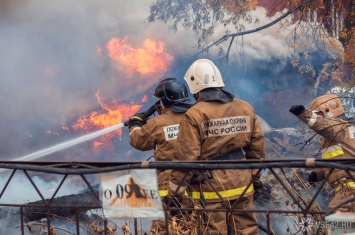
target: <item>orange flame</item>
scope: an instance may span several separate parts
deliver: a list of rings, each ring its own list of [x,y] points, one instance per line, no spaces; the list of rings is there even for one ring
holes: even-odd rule
[[[98,147],[102,145],[103,143],[98,141],[94,141],[93,144],[93,146],[97,148]]]
[[[66,131],[69,132],[70,131],[69,127],[65,126],[62,126],[61,128]]]
[[[130,117],[140,109],[142,105],[134,105],[126,104],[122,103],[118,104],[115,103],[110,105],[103,102],[99,95],[99,91],[94,95],[96,95],[98,102],[104,111],[102,112],[97,112],[93,111],[89,114],[83,116],[78,119],[76,123],[71,126],[74,130],[89,133],[115,125],[121,123],[126,120]],[[102,146],[113,147],[113,142],[117,141],[116,135],[120,140],[122,132],[122,128],[117,130],[101,136],[101,140],[95,140],[93,143],[93,147],[97,148]]]
[[[148,98],[148,96],[146,95],[142,98],[141,102],[147,102]]]
[[[117,69],[125,73],[128,78],[132,77],[136,73],[143,75],[152,74],[150,75],[159,74],[164,74],[167,70],[173,60],[172,56],[164,51],[165,46],[163,42],[150,39],[146,39],[143,44],[143,48],[134,48],[127,43],[128,38],[127,36],[122,39],[116,38],[112,38],[107,44],[108,54],[111,59],[116,62]]]

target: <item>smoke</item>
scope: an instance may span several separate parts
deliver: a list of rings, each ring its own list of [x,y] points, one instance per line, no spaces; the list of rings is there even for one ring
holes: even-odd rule
[[[82,0],[73,2],[68,0],[60,1],[31,0],[24,3],[18,0],[0,0],[0,23],[2,30],[0,40],[0,90],[1,94],[0,107],[2,114],[0,118],[1,158],[6,159],[15,158],[50,145],[52,138],[56,140],[61,138],[51,136],[46,132],[51,129],[57,130],[61,127],[73,123],[80,116],[87,114],[91,111],[101,109],[94,94],[99,90],[104,100],[108,102],[115,100],[129,103],[139,101],[148,88],[160,80],[166,71],[161,71],[147,75],[136,73],[129,79],[124,72],[120,71],[114,61],[108,57],[107,44],[112,38],[123,38],[128,36],[127,43],[133,48],[141,48],[145,40],[150,37],[156,40],[161,40],[167,44],[165,48],[166,52],[172,55],[178,51],[184,52],[182,46],[171,47],[182,37],[178,33],[173,37],[167,26],[159,22],[149,25],[144,21],[149,14],[149,8],[151,1],[139,1],[131,2],[123,0],[118,1],[110,0],[106,1]],[[160,32],[158,37],[156,31]]]
[[[22,172],[16,173],[7,186],[2,197],[3,203],[8,204],[18,204],[32,202],[41,200],[40,196],[26,176]],[[53,174],[30,174],[33,176],[31,178],[43,197],[47,199],[52,197],[55,191],[58,187],[63,177]],[[87,187],[83,180],[76,176],[70,176],[60,188],[60,189],[56,195],[57,198],[64,195],[75,194],[83,190]],[[0,181],[1,188],[3,189],[9,179],[11,171],[9,170],[1,170]]]
[[[273,68],[272,72],[276,74],[283,70],[293,54],[286,39],[294,26],[294,24],[290,23],[285,24],[283,20],[284,25],[282,28],[279,23],[278,23],[265,29],[241,36],[235,37],[233,46],[230,49],[230,63],[242,64],[244,66],[257,65],[261,69],[270,70],[269,65],[276,61],[280,61]],[[270,23],[278,17],[283,14],[283,11],[271,18],[267,16],[266,8],[258,7],[254,10],[249,12],[250,18],[242,19],[238,22],[238,26],[243,28],[243,31],[253,30]],[[214,41],[225,35],[227,30],[231,34],[239,32],[232,26],[219,25],[215,29],[215,34]],[[226,40],[228,42],[220,45],[224,52],[226,53],[228,49],[230,40]],[[218,47],[212,47],[212,52],[216,54],[220,51]]]
[[[63,176],[52,174],[28,172],[34,185],[32,185],[26,175],[21,171],[17,171],[10,180],[11,170],[0,170],[0,184],[2,191],[1,199],[4,206],[0,207],[0,224],[1,222],[0,234],[21,234],[21,213],[23,213],[22,218],[25,224],[24,229],[25,234],[33,233],[37,234],[44,233],[40,231],[47,226],[47,217],[42,209],[38,207],[27,207],[21,212],[19,207],[12,206],[14,205],[29,204],[33,203],[37,205],[43,203],[42,197],[47,200],[52,199],[52,204],[63,204],[63,197],[67,198],[89,190],[87,185],[80,176],[70,176],[62,182]],[[75,231],[75,224],[70,219],[71,213],[64,209],[58,210],[57,208],[51,210],[50,215],[51,226],[57,226],[58,230],[57,234],[68,234],[68,232],[61,232],[60,228],[70,231]],[[91,175],[85,175],[93,187],[98,181]],[[97,210],[87,210],[87,218],[101,212]],[[81,221],[80,224],[85,226],[89,229],[89,225]],[[63,218],[63,214],[68,216]],[[84,195],[82,200],[85,201]]]
[[[123,82],[125,78],[120,73],[112,74],[114,69],[96,53],[97,46],[104,47],[110,38],[114,36],[124,36],[131,33],[128,29],[133,30],[139,30],[143,25],[138,19],[132,20],[132,15],[144,17],[139,11],[148,7],[143,5],[135,8],[132,4],[120,4],[114,1],[107,1],[103,3],[95,1],[79,1],[74,4],[69,1],[54,2],[40,1],[30,1],[24,6],[20,4],[18,12],[14,10],[10,16],[1,18],[3,29],[0,43],[1,51],[1,88],[5,98],[1,103],[3,110],[7,110],[11,117],[18,117],[31,111],[39,116],[49,116],[53,122],[63,121],[69,116],[92,109],[96,101],[94,93],[101,85],[112,80],[116,83]],[[18,9],[12,4],[8,1],[6,5],[10,8]]]
[[[229,49],[231,37],[223,43],[211,48],[209,52],[216,56],[220,53],[225,54],[229,53],[228,60],[228,65],[221,63],[222,73],[227,89],[233,92],[236,96],[249,102],[254,106],[256,113],[263,117],[270,126],[278,128],[293,126],[295,121],[288,111],[292,104],[309,104],[314,97],[314,85],[318,73],[325,63],[333,60],[339,53],[334,47],[328,46],[331,40],[324,39],[324,48],[315,48],[323,43],[314,40],[320,36],[310,27],[315,25],[309,22],[293,22],[292,16],[288,16],[281,21],[265,29],[241,36],[235,37],[233,44]],[[244,27],[242,31],[254,30],[268,24],[287,12],[279,12],[271,17],[267,17],[267,9],[258,6],[255,10],[249,12],[249,16],[237,22],[239,27]],[[227,30],[231,34],[239,32],[234,27],[219,25],[215,30],[214,42],[223,37]],[[302,56],[305,51],[307,56]],[[322,83],[327,85],[326,81]]]
[[[0,104],[0,159],[11,160],[68,140],[74,137],[65,131],[60,132],[60,128],[74,123],[78,117],[101,109],[95,94],[99,89],[103,100],[128,103],[141,101],[143,94],[151,95],[151,87],[165,76],[182,78],[189,65],[196,57],[195,53],[198,52],[196,35],[190,30],[184,29],[175,33],[171,31],[165,23],[158,21],[148,25],[145,21],[149,14],[149,7],[153,0],[112,0],[98,1],[94,0],[58,1],[34,0],[23,1],[19,0],[0,0],[0,91],[1,95]],[[262,92],[271,88],[269,84],[278,84],[281,88],[285,86],[277,75],[289,69],[289,61],[292,55],[285,40],[289,31],[279,31],[276,26],[237,39],[237,46],[232,49],[230,65],[220,67],[228,89],[232,89],[241,98],[253,103],[257,102]],[[117,62],[108,57],[107,44],[113,38],[123,39],[127,36],[127,45],[133,48],[142,48],[146,39],[151,38],[165,43],[165,51],[174,57],[170,70],[147,75],[136,72],[129,79]],[[126,128],[122,134],[122,145],[116,146],[114,150],[100,159],[119,160],[121,155],[130,156],[124,161],[134,161],[140,158],[148,159],[152,152],[142,153],[131,148],[127,141],[129,134]],[[38,194],[28,187],[28,182],[23,183],[24,176],[15,176],[17,184],[10,188],[4,196],[10,204],[12,200],[24,202],[38,200]],[[54,160],[86,161],[97,160],[92,157],[100,152],[81,145],[56,154]],[[258,8],[252,12],[261,21],[249,23],[242,22],[249,30],[269,22],[264,9]],[[56,181],[40,182],[43,178],[39,177],[34,179],[44,186],[45,197],[52,195],[52,188],[56,187]],[[219,52],[218,47],[212,47],[208,56],[216,61]],[[215,40],[224,35],[225,30],[224,26],[217,26]],[[22,192],[31,192],[21,198],[13,197],[19,195],[17,185],[21,185]],[[76,192],[75,188],[68,186],[62,194]],[[257,111],[267,108],[272,109],[271,105],[263,103]],[[225,52],[229,43],[224,43],[223,48]],[[268,110],[271,117],[276,119],[275,115]],[[0,178],[0,182],[5,182],[6,178]],[[44,157],[41,161],[49,159]]]
[[[73,124],[80,116],[102,110],[95,95],[98,90],[105,103],[116,102],[131,103],[140,101],[145,94],[152,95],[152,87],[165,76],[182,78],[191,62],[198,57],[208,57],[217,62],[219,47],[212,47],[208,55],[198,55],[197,38],[191,30],[179,28],[177,32],[172,32],[168,25],[160,21],[150,23],[146,22],[152,0],[129,1],[125,0],[108,0],[104,1],[86,0],[71,1],[67,0],[59,1],[31,0],[24,3],[19,0],[0,0],[0,25],[2,29],[0,40],[0,90],[1,94],[0,107],[2,114],[0,118],[0,151],[2,159],[13,159],[67,140],[72,137],[67,133],[60,132],[62,126]],[[286,41],[289,29],[279,30],[279,24],[262,31],[236,38],[237,44],[232,48],[229,65],[220,67],[228,89],[232,90],[239,97],[253,103],[257,102],[263,92],[277,88],[293,87],[293,83],[281,81],[278,76],[281,73],[291,74],[290,61],[292,54]],[[123,52],[133,51],[138,53],[148,38],[155,40],[156,44],[164,43],[164,58],[171,58],[162,61],[172,61],[166,71],[161,68],[147,75],[134,70],[129,76],[125,72],[123,63],[111,58],[108,51],[108,43],[113,39],[122,40],[126,38],[128,47]],[[241,21],[247,30],[256,28],[271,21],[266,15],[265,9],[259,8],[250,13],[257,17],[258,21],[247,22]],[[215,30],[214,41],[225,34],[226,27],[217,25]],[[81,156],[88,151],[76,149],[74,155]],[[124,132],[123,139],[127,145],[128,133]],[[221,44],[225,52],[229,42]],[[115,154],[126,150],[116,149]],[[132,155],[139,154],[130,149]],[[229,28],[232,34],[236,29]]]

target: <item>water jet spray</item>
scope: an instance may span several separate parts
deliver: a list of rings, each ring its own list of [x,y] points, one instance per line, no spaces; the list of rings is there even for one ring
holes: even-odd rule
[[[125,126],[128,126],[128,120],[118,124],[112,126],[80,137],[61,143],[35,152],[15,159],[15,161],[22,161],[38,159],[39,158],[53,153],[73,146],[81,143],[95,138],[99,136],[103,135],[121,128]],[[143,112],[146,117],[150,116],[156,111],[159,113],[161,109],[159,105],[160,100],[154,104],[147,110]]]
[[[55,145],[35,152],[15,159],[15,161],[20,161],[33,160],[50,154],[70,147],[78,144],[95,138],[99,136],[103,135],[121,128],[125,126],[125,124],[124,123],[120,123],[115,125],[86,135]]]

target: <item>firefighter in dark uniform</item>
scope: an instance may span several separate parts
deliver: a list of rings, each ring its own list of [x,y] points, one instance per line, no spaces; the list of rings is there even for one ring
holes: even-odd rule
[[[220,71],[211,60],[199,59],[192,64],[186,73],[184,78],[189,86],[191,92],[195,97],[197,101],[185,114],[180,124],[180,129],[175,148],[174,161],[196,161],[229,160],[264,159],[265,155],[264,137],[256,115],[252,106],[243,100],[237,99],[231,94],[223,90],[224,84]],[[172,170],[169,183],[169,196],[178,202],[185,190],[189,196],[197,200],[203,198],[206,209],[226,209],[226,203],[230,206],[238,199],[245,189],[246,192],[234,209],[252,210],[254,189],[252,181],[258,184],[261,176],[251,169],[224,169],[198,173],[205,175],[202,185],[192,184],[194,172],[189,171],[184,179],[186,171]],[[207,228],[205,234],[243,234],[258,235],[258,224],[255,213],[247,212],[235,212],[231,215],[225,211],[210,212],[206,224]]]
[[[320,96],[313,100],[309,109],[302,105],[293,105],[290,110],[299,119],[315,132],[321,136],[321,149],[322,159],[338,159],[342,158],[347,159],[355,159],[355,124],[345,116],[342,104],[339,98],[333,94],[327,93],[327,94]],[[336,169],[329,175],[329,169],[315,169],[309,176],[308,181],[313,184],[323,180],[327,177],[330,185],[334,190],[334,196],[328,205],[328,209],[332,209],[345,200],[355,196],[355,183],[348,174],[344,170]],[[343,212],[355,212],[355,203],[353,202],[340,207],[339,210]],[[355,172],[350,172],[353,177],[355,177]]]
[[[160,115],[149,119],[142,113],[138,113],[131,117],[128,123],[130,132],[130,145],[141,151],[154,150],[154,155],[155,161],[172,161],[177,134],[179,130],[179,125],[180,121],[187,109],[191,107],[190,101],[186,87],[180,80],[173,78],[168,78],[161,81],[157,86],[154,93],[154,96],[160,99],[160,104],[162,108]],[[161,172],[158,174],[159,193],[162,198],[168,194],[168,183],[170,172],[171,171],[168,170]],[[151,231],[151,234],[161,234],[165,227],[165,222],[161,221],[154,221]]]

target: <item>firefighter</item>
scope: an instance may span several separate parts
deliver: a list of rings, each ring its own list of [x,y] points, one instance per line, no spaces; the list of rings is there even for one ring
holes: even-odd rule
[[[180,129],[175,147],[174,161],[209,161],[259,159],[265,158],[264,136],[253,108],[249,103],[236,98],[231,94],[223,89],[224,83],[220,71],[211,60],[204,59],[197,59],[189,68],[184,77],[192,93],[197,101],[185,114],[180,124]],[[172,170],[169,183],[169,197],[175,201],[180,201],[183,196],[185,189],[189,197],[201,201],[202,206],[209,210],[208,219],[205,223],[207,234],[247,234],[254,235],[258,234],[258,224],[255,213],[235,211],[232,215],[225,210],[240,198],[240,201],[232,208],[237,209],[252,210],[254,189],[252,181],[259,182],[260,174],[250,169],[219,169],[211,171],[204,171],[198,172],[197,176],[202,175],[203,181],[199,180],[195,185],[196,172],[190,171]],[[213,209],[225,209],[217,212]],[[245,190],[244,196],[240,197]]]
[[[351,121],[345,116],[343,107],[341,101],[336,95],[330,93],[314,98],[309,109],[302,105],[294,105],[288,110],[314,131],[321,136],[321,149],[322,159],[338,159],[342,158],[349,159],[355,159],[355,127]],[[334,190],[334,196],[328,206],[328,210],[338,210],[344,212],[355,212],[354,203],[349,203],[338,208],[337,205],[345,200],[355,196],[355,184],[349,175],[344,170],[336,169],[329,175],[329,169],[315,169],[309,175],[308,180],[313,186],[315,182],[319,182],[327,178],[330,185]],[[355,172],[350,173],[355,177]]]
[[[154,93],[154,96],[160,99],[160,105],[162,108],[160,115],[150,119],[144,114],[145,112],[135,114],[128,122],[130,133],[130,145],[141,151],[154,150],[154,157],[156,161],[172,161],[173,157],[174,146],[176,141],[177,134],[179,130],[179,124],[182,117],[186,111],[191,105],[186,86],[180,81],[175,78],[168,78],[161,81],[157,86]],[[166,170],[159,173],[158,178],[159,193],[162,198],[168,194],[168,182],[170,171]],[[151,234],[162,234],[164,230],[165,226],[163,221],[153,221],[151,232]]]

